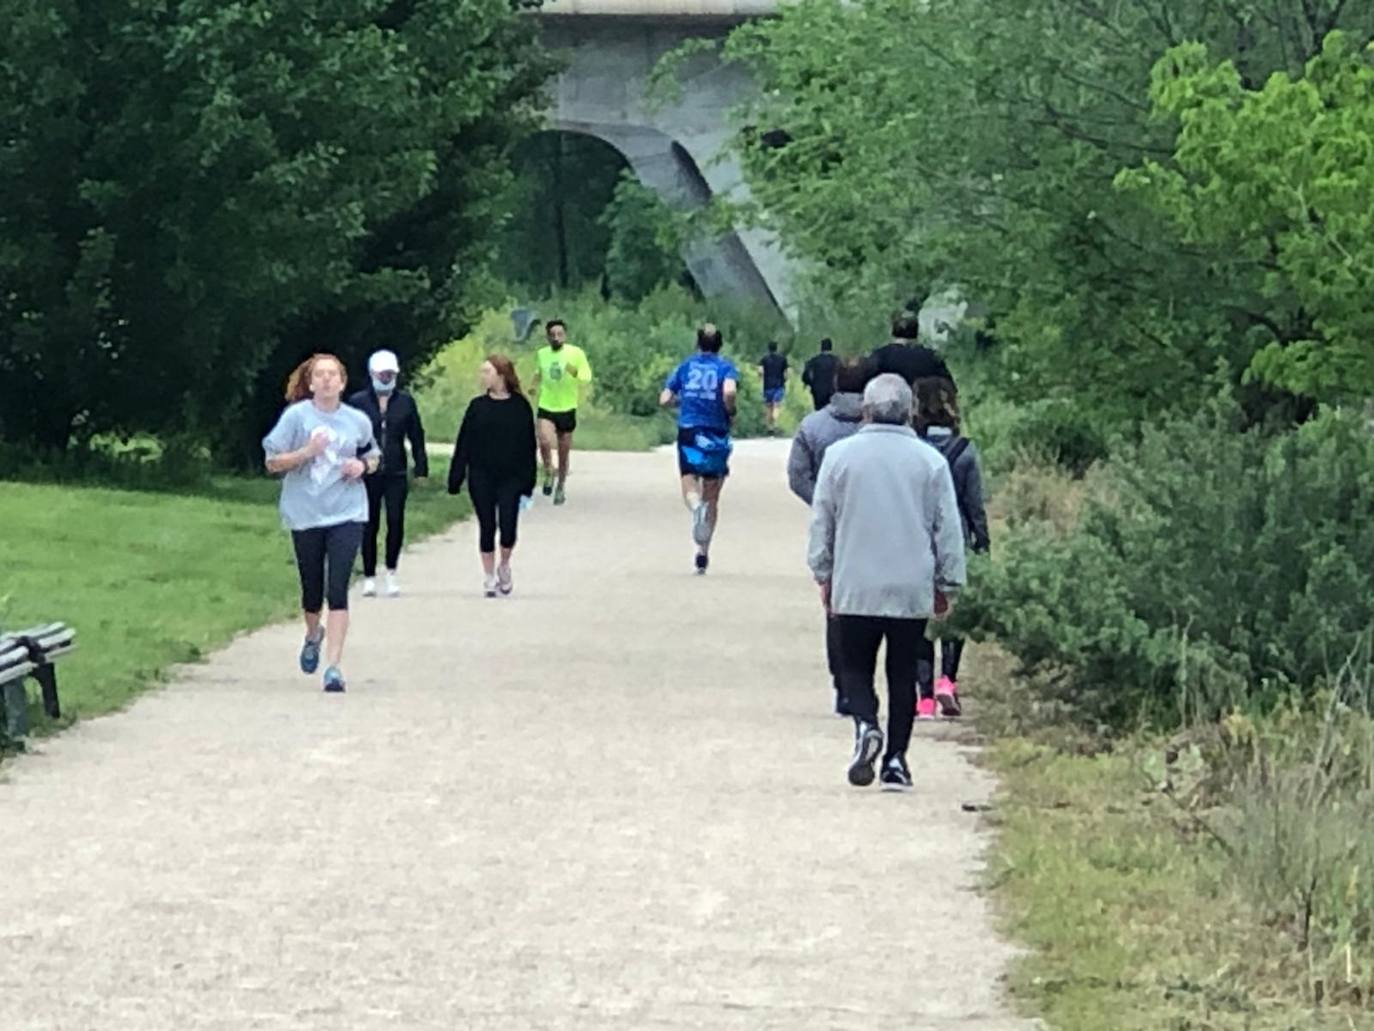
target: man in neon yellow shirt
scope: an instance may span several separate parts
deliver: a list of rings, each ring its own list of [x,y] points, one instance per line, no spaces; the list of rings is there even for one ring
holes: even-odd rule
[[[538,400],[539,445],[544,473],[543,495],[553,494],[555,505],[563,505],[566,500],[566,484],[581,387],[592,381],[591,367],[584,352],[578,347],[567,343],[566,324],[560,319],[553,319],[545,325],[548,345],[538,350],[535,383]],[[552,453],[556,444],[558,456],[556,487]]]

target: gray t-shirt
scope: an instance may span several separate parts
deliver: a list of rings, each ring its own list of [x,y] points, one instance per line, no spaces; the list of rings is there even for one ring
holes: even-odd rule
[[[273,429],[263,440],[264,454],[269,458],[303,448],[317,430],[329,433],[329,445],[323,453],[284,475],[280,503],[284,526],[294,531],[354,522],[366,522],[368,517],[368,499],[362,479],[350,481],[343,478],[342,463],[351,458],[363,459],[379,453],[367,414],[345,404],[330,413],[317,408],[311,399],[287,407]]]

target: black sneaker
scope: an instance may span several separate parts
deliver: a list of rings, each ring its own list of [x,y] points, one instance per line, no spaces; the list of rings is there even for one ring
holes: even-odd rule
[[[709,559],[707,555],[699,553],[695,556],[695,567],[697,575],[704,575],[707,571],[709,563]]]
[[[914,787],[912,780],[905,758],[901,756],[892,756],[884,763],[880,778],[882,791],[902,792],[909,791]]]
[[[848,769],[848,779],[851,785],[859,787],[867,786],[873,783],[875,777],[874,764],[883,746],[883,735],[877,727],[862,721],[856,721],[856,735],[855,750]]]

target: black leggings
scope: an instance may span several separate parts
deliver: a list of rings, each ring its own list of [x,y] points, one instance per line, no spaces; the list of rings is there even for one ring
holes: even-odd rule
[[[469,482],[469,493],[479,525],[479,550],[484,554],[494,553],[496,547],[498,524],[500,533],[500,544],[503,549],[512,549],[516,546],[520,498],[522,494],[522,484],[510,481],[495,484],[479,473],[471,476]]]
[[[362,543],[363,574],[367,577],[375,577],[377,569],[377,546],[383,505],[386,513],[387,527],[385,565],[388,570],[396,570],[403,545],[405,509],[408,493],[409,483],[407,475],[376,475],[365,479],[369,502],[369,517]]]
[[[331,611],[346,611],[348,607],[348,587],[365,526],[362,522],[348,522],[331,526],[291,532],[302,589],[302,609],[308,613],[320,613],[326,594],[326,578],[328,583],[327,598]]]
[[[917,678],[920,698],[933,698],[934,691],[935,642],[923,639],[917,663]],[[965,641],[960,638],[946,636],[940,639],[940,667],[942,675],[953,681],[957,681]]]
[[[878,716],[878,701],[874,686],[879,647],[886,640],[886,670],[888,685],[888,725],[886,757],[904,755],[909,745],[915,713],[918,652],[926,630],[926,620],[841,615],[837,617],[842,668],[841,679],[845,699],[852,715],[862,721],[876,725]]]

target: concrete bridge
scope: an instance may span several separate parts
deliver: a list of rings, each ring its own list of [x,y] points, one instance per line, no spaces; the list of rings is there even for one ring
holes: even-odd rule
[[[777,0],[547,0],[537,13],[546,46],[563,54],[569,65],[553,86],[549,110],[549,128],[595,136],[620,150],[641,180],[680,210],[700,208],[714,196],[746,196],[738,164],[725,155],[731,132],[726,116],[730,109],[747,99],[754,86],[741,69],[720,63],[712,53],[695,56],[684,68],[681,97],[675,102],[655,106],[646,99],[650,75],[661,58],[691,39],[721,39],[743,21],[775,12]],[[745,229],[714,240],[690,245],[683,257],[705,295],[768,304],[795,321],[791,268],[770,234]]]

